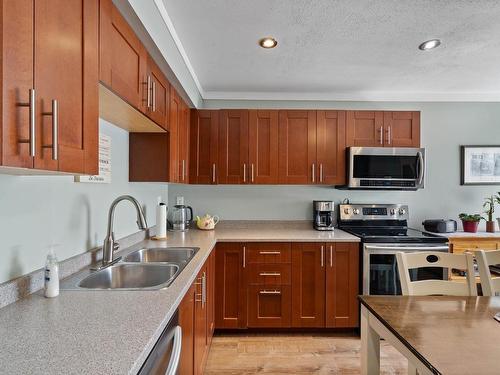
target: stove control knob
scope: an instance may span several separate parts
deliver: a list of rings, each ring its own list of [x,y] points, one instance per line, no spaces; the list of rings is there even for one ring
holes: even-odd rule
[[[401,215],[405,215],[407,211],[406,210],[405,208],[400,208],[399,210],[399,214]]]
[[[348,208],[344,208],[344,214],[349,215],[350,213],[350,209]]]
[[[360,212],[361,211],[357,208],[354,208],[353,210],[353,214],[358,215]]]
[[[396,210],[393,208],[391,208],[390,211],[390,215],[392,216],[396,215]]]

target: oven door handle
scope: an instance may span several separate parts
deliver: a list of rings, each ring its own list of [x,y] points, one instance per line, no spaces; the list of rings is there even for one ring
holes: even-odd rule
[[[394,252],[394,253],[402,251],[402,252],[415,251],[449,251],[449,247],[447,246],[391,246],[383,246],[369,245],[365,245],[365,250],[377,250],[377,251],[381,250]]]

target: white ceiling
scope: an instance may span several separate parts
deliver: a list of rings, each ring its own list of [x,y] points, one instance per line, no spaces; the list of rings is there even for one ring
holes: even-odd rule
[[[162,0],[166,10],[164,17],[193,76],[204,99],[372,100],[387,100],[500,101],[500,0],[252,0]],[[278,39],[278,47],[272,50],[264,50],[257,45],[258,38],[269,35]],[[417,48],[420,43],[430,38],[440,38],[443,44],[437,49],[423,52]]]

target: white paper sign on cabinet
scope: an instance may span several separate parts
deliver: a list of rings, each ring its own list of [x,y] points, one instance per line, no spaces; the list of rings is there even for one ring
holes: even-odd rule
[[[111,137],[104,134],[99,134],[99,175],[87,176],[75,176],[75,182],[102,183],[111,183]]]

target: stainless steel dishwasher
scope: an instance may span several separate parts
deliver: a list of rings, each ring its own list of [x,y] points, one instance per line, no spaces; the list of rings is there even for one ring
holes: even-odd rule
[[[139,372],[140,375],[173,375],[177,374],[178,367],[180,359],[182,346],[182,332],[181,328],[178,324],[178,312],[176,311],[150,353]]]

